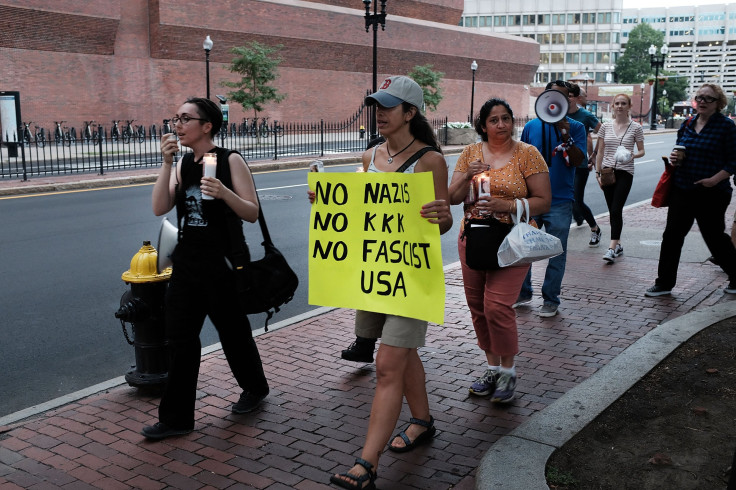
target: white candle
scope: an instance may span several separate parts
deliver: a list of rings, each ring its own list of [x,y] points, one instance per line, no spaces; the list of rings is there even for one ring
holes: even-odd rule
[[[214,178],[216,175],[217,158],[215,153],[206,153],[203,157],[203,173],[205,177],[210,177]],[[214,199],[213,197],[208,195],[202,194],[202,199],[206,200],[210,200]]]

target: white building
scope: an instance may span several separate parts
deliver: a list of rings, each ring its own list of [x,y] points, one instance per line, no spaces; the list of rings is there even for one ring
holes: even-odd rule
[[[612,70],[621,53],[622,11],[623,0],[566,0],[555,2],[544,0],[466,0],[461,25],[469,28],[518,35],[534,39],[540,44],[540,63],[534,82],[540,84],[556,79],[589,78],[597,82],[606,82],[607,74],[610,80]]]
[[[695,91],[701,82],[711,82],[722,86],[728,95],[736,90],[736,18],[736,4],[712,4],[699,6],[656,8],[628,9],[623,11],[622,47],[624,47],[629,33],[638,23],[645,22],[655,29],[664,33],[669,52],[665,69],[687,77],[691,93]]]
[[[540,64],[533,82],[540,84],[557,79],[583,79],[588,77],[598,83],[606,81],[624,50],[629,32],[639,23],[644,22],[664,33],[669,52],[665,69],[687,77],[692,93],[702,81],[717,83],[730,93],[736,90],[736,16],[736,4],[717,4],[683,7],[628,9],[622,9],[623,0],[564,0],[557,2],[546,0],[465,0],[465,8],[460,25],[473,29],[493,31],[533,38],[540,44]]]

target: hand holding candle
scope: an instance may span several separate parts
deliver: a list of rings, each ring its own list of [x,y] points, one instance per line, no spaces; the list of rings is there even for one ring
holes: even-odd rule
[[[205,153],[203,157],[203,176],[208,177],[215,178],[216,174],[217,161],[217,157],[215,153]],[[202,199],[207,200],[211,200],[215,197],[202,193]]]

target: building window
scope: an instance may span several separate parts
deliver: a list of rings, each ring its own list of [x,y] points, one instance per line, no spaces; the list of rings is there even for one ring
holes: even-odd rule
[[[580,53],[580,57],[581,63],[588,64],[593,64],[595,61],[595,53],[593,52],[582,52],[584,53]]]
[[[506,26],[506,19],[507,19],[505,15],[501,16],[494,16],[494,26]]]
[[[596,55],[596,61],[597,63],[608,64],[610,63],[610,57],[611,59],[610,53],[604,52],[597,52]]]
[[[540,63],[543,64],[548,64],[550,60],[549,53],[540,53]]]
[[[527,38],[534,40],[536,40],[536,35],[534,34],[522,34],[522,37]]]
[[[566,44],[571,45],[578,45],[580,42],[580,33],[568,33],[566,36]]]
[[[608,32],[598,32],[597,35],[597,43],[602,44],[609,44],[611,39],[610,33]]]
[[[550,35],[549,33],[545,33],[543,34],[538,34],[537,37],[537,42],[541,45],[546,45],[550,44]]]
[[[602,13],[598,13],[597,23],[600,24],[610,24],[611,22],[611,12],[600,12]]]
[[[580,57],[579,58],[579,53],[572,53],[568,52],[565,57],[566,63],[572,63],[576,64],[579,63]]]
[[[596,35],[595,33],[582,33],[582,43],[585,44],[594,44]]]
[[[551,17],[551,21],[552,25],[564,25],[565,23],[565,14],[552,14]]]
[[[550,25],[550,14],[541,14],[537,16],[537,24],[540,25]]]
[[[563,33],[553,33],[555,34],[551,34],[551,44],[565,44],[565,34]]]
[[[550,53],[550,57],[551,63],[563,64],[564,60],[564,53]]]
[[[596,14],[594,13],[583,13],[582,16],[582,23],[585,24],[595,24],[596,20]]]
[[[706,28],[702,28],[698,30],[699,35],[712,35],[725,34],[725,25],[720,27]]]
[[[536,17],[535,13],[530,15],[523,15],[523,25],[535,25],[536,21]]]
[[[491,27],[492,25],[492,16],[483,16],[479,17],[479,27]]]
[[[468,27],[477,27],[478,25],[478,18],[476,17],[466,17],[465,20],[465,26]]]
[[[725,15],[722,11],[718,13],[707,13],[699,15],[698,21],[710,21],[723,20],[725,19]]]
[[[581,14],[577,13],[573,14],[574,13],[571,13],[567,14],[567,24],[570,25],[577,25],[581,24]]]
[[[564,73],[562,72],[552,72],[551,71],[549,80],[553,81],[556,80],[563,80],[564,78]]]
[[[508,18],[508,25],[511,26],[516,26],[521,25],[521,15],[509,15]]]
[[[611,41],[614,43],[619,43],[620,41],[620,33],[618,32],[615,32],[611,33]]]
[[[616,24],[620,23],[621,21],[620,12],[613,12],[613,23]]]

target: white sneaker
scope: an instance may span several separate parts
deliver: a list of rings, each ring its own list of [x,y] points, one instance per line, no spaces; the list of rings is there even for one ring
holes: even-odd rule
[[[591,235],[589,243],[589,247],[594,248],[599,246],[602,233],[602,231],[599,226],[597,231],[592,231],[591,229]]]
[[[609,263],[614,263],[617,256],[614,250],[614,249],[609,248],[603,257],[603,260]]]
[[[614,256],[617,257],[618,257],[624,254],[623,248],[620,244],[620,243],[616,245],[614,252]]]

